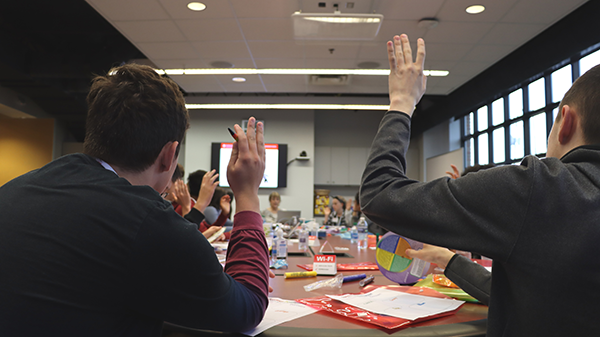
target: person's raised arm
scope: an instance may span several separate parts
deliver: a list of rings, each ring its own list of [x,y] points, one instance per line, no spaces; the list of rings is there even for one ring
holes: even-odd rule
[[[191,208],[191,198],[187,187],[183,180],[179,179],[174,183],[173,196],[174,201],[182,207],[182,216],[184,216],[190,212]]]
[[[411,48],[407,35],[403,34],[400,36],[395,36],[393,40],[387,42],[388,59],[390,64],[389,86],[390,110],[400,111],[412,116],[415,107],[425,92],[426,86],[426,77],[423,72],[424,68],[425,54],[425,44],[423,39],[417,39],[417,46],[418,46],[415,63],[413,61]]]
[[[194,208],[201,212],[203,212],[210,203],[215,190],[219,183],[217,179],[219,175],[214,169],[204,175],[196,204],[195,203]]]

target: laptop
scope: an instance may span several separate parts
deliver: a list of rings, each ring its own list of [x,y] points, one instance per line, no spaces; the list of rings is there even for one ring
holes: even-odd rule
[[[277,213],[277,223],[285,223],[291,220],[294,215],[298,220],[300,217],[301,211],[292,211],[288,210],[288,211],[279,210]]]

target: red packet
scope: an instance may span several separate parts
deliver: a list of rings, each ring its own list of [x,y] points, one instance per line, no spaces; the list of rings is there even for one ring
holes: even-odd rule
[[[333,313],[364,322],[380,326],[389,329],[395,329],[401,327],[406,327],[412,324],[440,317],[448,316],[456,313],[460,307],[455,310],[427,317],[417,319],[412,321],[405,319],[373,313],[344,303],[325,296],[313,298],[296,299],[297,302],[302,303],[316,309],[325,310]],[[369,285],[363,289],[360,293],[366,293],[374,290],[378,288],[382,288],[400,291],[412,294],[441,298],[451,298],[432,289],[423,287],[397,286],[393,285],[387,286]]]
[[[379,270],[378,265],[373,262],[358,262],[360,263],[337,264],[337,271],[360,271],[375,270]],[[298,264],[297,266],[308,271],[313,271],[313,264]]]

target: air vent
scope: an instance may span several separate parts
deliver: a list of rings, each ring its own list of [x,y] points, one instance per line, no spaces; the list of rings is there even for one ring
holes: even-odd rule
[[[338,86],[349,85],[351,77],[348,75],[308,75],[308,85],[331,86]]]

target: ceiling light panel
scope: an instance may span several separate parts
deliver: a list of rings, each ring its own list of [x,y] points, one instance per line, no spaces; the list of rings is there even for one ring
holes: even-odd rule
[[[296,40],[372,40],[377,36],[383,20],[383,15],[379,14],[350,14],[335,12],[337,13],[296,13],[292,14],[292,18],[294,30],[294,36]]]

